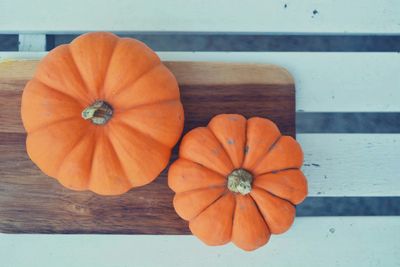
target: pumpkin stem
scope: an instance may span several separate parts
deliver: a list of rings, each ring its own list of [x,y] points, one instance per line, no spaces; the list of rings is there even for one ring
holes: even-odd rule
[[[91,105],[84,109],[81,114],[83,119],[87,120],[91,120],[93,124],[100,125],[104,125],[107,121],[111,119],[113,112],[111,105],[106,102],[102,100],[97,100]]]
[[[244,169],[237,169],[233,171],[232,172],[232,173],[228,175],[228,189],[233,192],[240,193],[243,195],[249,194],[252,188],[251,184],[252,184],[253,177],[251,173]]]

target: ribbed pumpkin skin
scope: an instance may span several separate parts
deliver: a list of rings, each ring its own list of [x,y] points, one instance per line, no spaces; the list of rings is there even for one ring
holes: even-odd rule
[[[249,251],[259,248],[268,242],[271,234],[279,234],[288,230],[294,221],[295,215],[295,206],[303,201],[307,194],[307,181],[300,169],[303,163],[303,154],[300,146],[292,137],[282,136],[276,125],[269,119],[254,117],[247,120],[243,116],[235,114],[224,114],[213,117],[207,127],[200,127],[192,130],[185,135],[180,146],[179,157],[170,167],[168,175],[168,185],[175,193],[173,204],[178,215],[189,222],[189,227],[192,233],[208,245],[222,245],[231,241],[241,249]],[[251,173],[253,178],[250,193],[244,194],[234,192],[228,189],[227,178],[235,169],[243,169]]]
[[[132,188],[147,184],[154,180],[166,166],[169,160],[172,148],[178,140],[183,130],[184,117],[179,90],[175,77],[161,62],[157,55],[143,43],[129,38],[120,38],[110,33],[88,33],[76,38],[71,44],[59,46],[53,50],[39,63],[35,75],[27,84],[23,92],[21,110],[22,120],[27,133],[26,145],[28,154],[32,161],[47,175],[55,178],[66,187],[76,190],[90,190],[101,195],[119,195]],[[110,120],[103,125],[95,125],[89,120],[83,120],[81,112],[98,100],[103,100],[112,106],[113,114]]]

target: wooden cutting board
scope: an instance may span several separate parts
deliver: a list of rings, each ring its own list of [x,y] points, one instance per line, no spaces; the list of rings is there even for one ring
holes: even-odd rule
[[[23,88],[26,82],[32,77],[37,61],[11,61],[0,63],[0,232],[7,233],[102,233],[125,234],[186,234],[190,233],[186,222],[178,217],[172,206],[173,193],[167,186],[166,169],[152,184],[132,190],[123,195],[110,197],[100,196],[90,192],[78,192],[69,190],[63,187],[54,179],[46,176],[29,160],[25,148],[25,135],[20,116],[20,101]],[[295,89],[293,79],[287,71],[277,66],[267,65],[197,62],[165,62],[176,76],[180,85],[182,100],[185,110],[185,132],[195,127],[206,125],[212,116],[222,113],[240,113],[247,117],[258,116],[269,118],[275,121],[284,134],[295,136]],[[171,161],[177,159],[177,146]]]

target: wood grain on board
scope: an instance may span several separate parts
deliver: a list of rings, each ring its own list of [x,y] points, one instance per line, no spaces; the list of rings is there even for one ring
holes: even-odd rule
[[[0,104],[2,108],[0,115],[0,232],[7,233],[103,233],[126,234],[190,234],[186,222],[177,216],[172,206],[173,193],[167,186],[166,170],[152,183],[146,186],[134,189],[120,196],[100,196],[88,191],[82,192],[72,191],[61,186],[56,180],[45,175],[29,160],[25,148],[25,135],[20,116],[20,100],[25,83],[32,77],[37,61],[10,61],[0,63]],[[177,77],[181,91],[181,97],[185,110],[185,132],[195,127],[206,125],[212,116],[222,113],[240,113],[247,117],[258,116],[267,117],[276,123],[284,134],[295,136],[295,91],[293,79],[287,71],[279,67],[272,65],[196,62],[164,62]],[[177,156],[175,147],[171,162]]]

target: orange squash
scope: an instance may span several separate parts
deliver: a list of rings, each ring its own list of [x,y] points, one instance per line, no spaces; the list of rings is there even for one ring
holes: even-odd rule
[[[176,193],[173,200],[174,207],[178,215],[185,220],[189,221],[189,227],[192,233],[208,245],[222,245],[231,241],[236,245],[244,250],[254,250],[267,243],[271,234],[279,234],[287,231],[294,221],[295,213],[295,206],[303,201],[307,194],[307,181],[300,169],[303,162],[303,154],[300,146],[292,137],[282,136],[276,125],[271,120],[255,117],[246,120],[243,116],[234,114],[223,114],[215,117],[210,121],[207,127],[200,127],[192,130],[185,135],[180,145],[179,158],[171,165],[168,175],[168,185]]]
[[[183,127],[184,117],[179,90],[175,77],[161,62],[158,56],[142,42],[129,38],[120,38],[110,33],[88,33],[76,38],[71,44],[59,46],[50,52],[39,64],[33,78],[27,84],[23,93],[21,111],[23,123],[27,133],[26,147],[29,157],[45,174],[55,178],[66,187],[76,190],[89,190],[104,195],[119,195],[134,187],[142,186],[154,180],[168,163],[172,148],[180,137]]]

